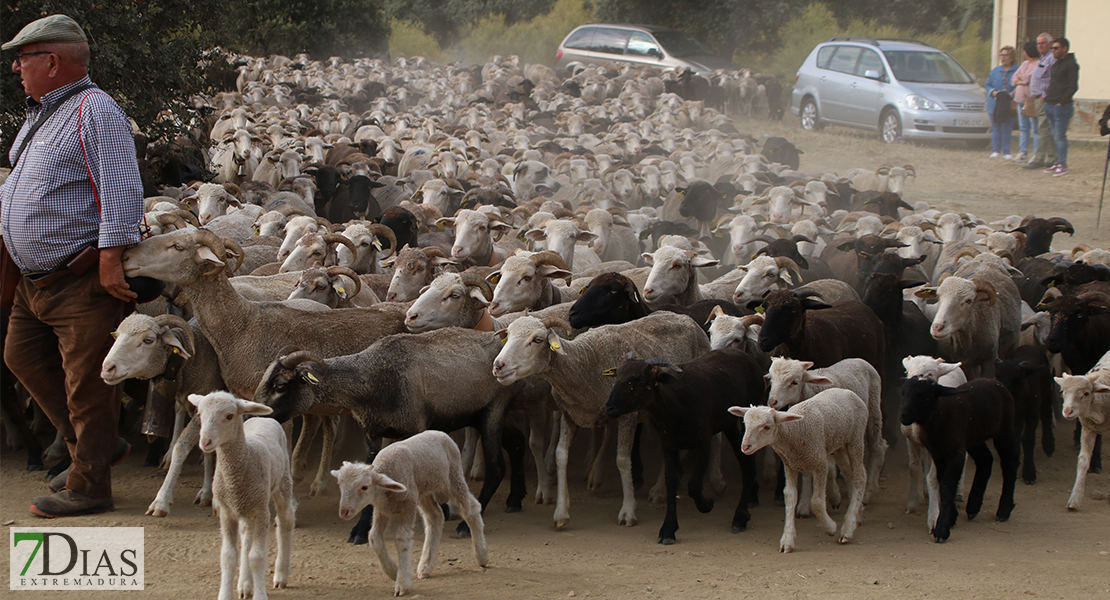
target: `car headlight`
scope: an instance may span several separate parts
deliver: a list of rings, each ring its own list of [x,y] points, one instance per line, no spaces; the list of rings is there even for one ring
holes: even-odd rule
[[[915,110],[938,111],[943,110],[943,107],[938,103],[919,95],[910,95],[906,97],[906,103],[908,108]]]

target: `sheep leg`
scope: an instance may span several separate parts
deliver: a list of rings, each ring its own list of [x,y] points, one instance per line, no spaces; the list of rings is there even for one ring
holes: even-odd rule
[[[209,506],[213,504],[213,496],[212,489],[215,470],[216,458],[214,453],[205,453],[203,459],[204,473],[202,487],[198,492],[194,500],[194,504],[198,506]],[[198,424],[197,438],[199,441],[199,426]],[[194,441],[192,445],[197,445]]]
[[[502,448],[503,426],[504,414],[500,411],[490,411],[479,425],[479,434],[483,448],[485,463],[485,478],[478,497],[479,502],[484,512],[506,472]],[[511,512],[514,507],[519,510],[523,496],[523,491],[515,498],[512,489],[507,502],[507,511]],[[457,525],[456,532],[459,536],[465,538],[470,536],[469,528],[464,520]],[[506,431],[510,426],[504,426]]]
[[[1018,449],[1017,440],[1009,437],[1012,431],[1003,430],[1000,435],[994,438],[994,444],[999,456],[1000,466],[1002,470],[1003,484],[996,517],[999,522],[1004,522],[1008,520],[1015,505],[1013,496],[1017,477],[1017,472],[1021,459]]]
[[[603,458],[607,448],[612,439],[613,435],[614,424],[609,423],[604,426],[600,442],[592,456],[592,463],[587,482],[587,488],[591,491],[596,491],[601,488],[603,481]],[[597,442],[597,428],[594,428],[591,440]],[[631,454],[631,448],[629,448],[629,454]]]
[[[806,474],[801,474],[799,502],[796,516],[800,518],[806,518],[813,515],[811,502],[813,486],[812,477]]]
[[[431,574],[436,563],[436,558],[441,539],[445,520],[443,512],[431,494],[420,497],[419,509],[424,521],[424,542],[416,575],[420,579],[428,578]]]
[[[934,467],[937,471],[939,490],[939,510],[937,519],[932,532],[937,543],[942,543],[950,537],[951,529],[957,521],[956,488],[964,470],[964,453],[957,452],[949,456],[933,456]]]
[[[385,533],[388,528],[390,521],[390,516],[383,511],[375,511],[372,519],[373,523],[369,533],[369,542],[372,548],[377,555],[380,567],[387,578],[395,580],[397,577],[397,565],[389,555],[386,544],[385,537]]]
[[[307,466],[309,451],[317,431],[321,424],[321,418],[311,414],[302,414],[302,428],[294,449],[292,455],[291,465],[292,467],[292,476],[295,483],[302,481],[304,477],[304,470]]]
[[[544,410],[528,410],[526,414],[529,422],[529,433],[528,444],[536,465],[537,475],[537,482],[535,500],[535,504],[551,504],[555,500],[553,491],[554,483],[554,475],[548,472],[544,455],[545,451],[545,441],[544,437],[547,416]]]
[[[1021,433],[1021,442],[1023,458],[1022,463],[1022,476],[1023,482],[1027,485],[1033,485],[1037,479],[1034,457],[1034,451],[1036,439],[1036,432],[1038,420],[1038,416],[1036,412],[1031,410],[1024,415],[1023,424],[1023,429]]]
[[[569,490],[567,484],[567,470],[569,454],[569,448],[578,430],[577,424],[564,412],[560,417],[560,432],[558,444],[556,451],[557,479],[557,501],[554,515],[555,527],[560,529],[566,526],[570,518],[569,509],[570,505]]]
[[[677,515],[677,490],[681,476],[681,463],[678,449],[668,446],[663,448],[664,468],[666,487],[666,514],[659,533],[658,544],[670,545],[675,543],[676,539],[675,535],[678,528]]]
[[[784,465],[785,473],[785,481],[783,493],[784,497],[785,514],[783,535],[780,540],[780,552],[785,553],[793,552],[795,545],[796,534],[795,517],[798,500],[798,472]]]
[[[827,472],[833,468],[826,459],[824,467],[806,477],[812,481],[812,488],[811,505],[814,516],[818,522],[819,527],[828,535],[834,535],[836,531],[836,522],[828,515],[827,500],[827,485],[828,481]]]
[[[907,442],[906,446],[907,450],[909,475],[909,490],[907,495],[906,508],[906,514],[911,514],[916,512],[922,493],[922,481],[924,478],[924,470],[922,462],[922,453],[923,447],[906,435]]]
[[[505,423],[502,432],[501,445],[509,457],[510,490],[506,500],[506,513],[521,512],[523,500],[527,495],[524,465],[525,461],[524,456],[525,439],[522,432],[514,426]]]
[[[336,434],[340,419],[338,415],[321,417],[320,420],[323,431],[321,453],[317,474],[310,488],[310,497],[325,495],[330,478],[330,469],[336,438]]]
[[[488,562],[488,550],[484,533],[484,523],[481,513],[481,506],[469,491],[461,466],[452,466],[449,471],[449,497],[458,508],[464,521],[469,525],[475,557],[479,566],[485,567]]]
[[[146,511],[146,515],[157,517],[166,517],[170,512],[170,508],[173,503],[173,492],[178,482],[185,460],[192,449],[198,445],[200,425],[199,420],[194,417],[178,437],[169,454],[171,459],[167,474],[155,498]],[[205,453],[206,462],[210,455]],[[206,480],[208,476],[206,471]]]
[[[461,452],[461,458],[464,471],[468,472],[472,469],[475,460],[482,460],[476,457],[476,453],[478,442],[478,434],[476,429],[472,427],[468,427],[464,429],[464,443]]]
[[[252,593],[253,587],[251,573],[251,557],[253,550],[253,540],[251,524],[246,517],[240,516],[238,520],[239,538],[239,575],[237,587],[239,598],[245,598]]]
[[[251,545],[248,558],[253,591],[252,600],[266,600],[267,596],[266,574],[267,570],[268,538],[271,520],[268,510],[262,510],[251,518],[248,528],[251,532]]]
[[[846,468],[851,479],[851,495],[849,504],[840,533],[839,543],[843,544],[847,543],[852,539],[856,527],[860,524],[864,498],[866,493],[868,472],[864,452],[854,452],[847,448],[839,450],[837,457],[842,466],[842,470]]]
[[[940,492],[938,476],[938,471],[935,464],[925,464],[928,469],[927,476],[927,491],[928,495],[927,504],[927,527],[931,532],[936,524],[939,514],[940,496]]]
[[[562,410],[551,411],[551,423],[550,442],[547,448],[544,462],[547,472],[551,476],[555,476],[557,471],[557,463],[556,454],[558,442],[560,439],[560,429]]]
[[[275,589],[283,588],[287,586],[291,559],[291,552],[292,538],[295,525],[296,502],[293,493],[293,485],[291,474],[285,472],[277,492],[272,496],[276,509],[277,531],[277,551],[273,584]]]
[[[749,507],[758,506],[758,492],[759,486],[757,478],[756,460],[754,456],[750,456],[742,452],[742,439],[738,429],[734,427],[729,427],[724,430],[725,436],[728,440],[739,463],[742,475],[742,490],[739,503],[734,513],[732,524],[733,533],[744,531],[750,518]]]
[[[1055,448],[1054,426],[1053,403],[1051,400],[1046,398],[1042,403],[1040,410],[1040,418],[1042,433],[1042,448],[1048,458],[1053,455]]]
[[[43,451],[43,460],[46,462],[52,462],[60,460],[68,456],[68,448],[65,442],[64,438],[60,432],[57,432],[54,441]]]
[[[981,510],[985,489],[992,471],[993,463],[993,455],[984,442],[967,448],[967,452],[975,464],[976,468],[971,490],[968,496],[966,507],[967,520],[973,520]]]
[[[1102,436],[1103,435],[1097,435],[1096,437],[1095,446],[1093,450],[1089,470],[1090,473],[1101,474]]]
[[[667,499],[666,494],[665,468],[660,470],[656,483],[652,487],[649,491],[648,496],[649,503],[658,504],[665,503]]]
[[[168,471],[172,462],[172,451],[176,446],[178,440],[185,426],[189,415],[184,409],[178,409],[175,413],[175,417],[174,428],[170,443],[171,452],[168,452],[162,455],[159,465],[159,469]]]
[[[1083,428],[1082,432],[1080,449],[1077,460],[1076,478],[1073,489],[1068,501],[1067,508],[1073,511],[1079,509],[1085,493],[1085,481],[1092,455],[1095,449],[1096,434],[1088,428]]]
[[[727,482],[725,481],[721,466],[722,434],[718,433],[711,438],[711,444],[709,452],[709,459],[708,482],[711,490],[715,495],[719,497],[723,495],[727,488]]]
[[[828,459],[828,468],[826,472],[826,484],[827,498],[829,503],[833,509],[838,509],[842,501],[841,491],[837,481],[837,464],[831,455]]]
[[[712,448],[712,437],[708,442],[690,449],[689,454],[694,464],[688,484],[688,495],[694,500],[697,510],[703,514],[711,512],[714,506],[714,499],[704,497],[703,489],[707,471],[710,467]]]
[[[237,546],[239,539],[239,520],[231,516],[229,511],[223,510],[220,517],[221,533],[221,577],[220,590],[218,596],[219,600],[232,600],[234,591],[233,582],[237,560]]]
[[[632,464],[631,455],[637,421],[637,413],[630,413],[619,417],[617,424],[617,452],[616,461],[622,484],[623,500],[621,509],[618,515],[618,524],[630,527],[637,525],[636,511],[635,488],[632,475]]]
[[[865,457],[867,473],[867,489],[864,496],[864,502],[869,503],[875,492],[880,489],[879,482],[881,472],[885,462],[885,455],[889,447],[889,443],[879,433],[868,447],[865,453]]]
[[[399,523],[396,532],[395,544],[398,552],[398,565],[394,592],[395,596],[402,596],[411,589],[414,576],[412,562],[412,551],[416,513],[416,506],[406,506],[398,517]]]

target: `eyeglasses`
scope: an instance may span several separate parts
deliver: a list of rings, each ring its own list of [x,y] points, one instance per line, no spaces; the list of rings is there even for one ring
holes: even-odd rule
[[[1052,45],[1051,50],[1055,51],[1060,50],[1064,47],[1061,46],[1053,46]]]
[[[33,51],[35,52],[17,53],[14,60],[19,61],[20,65],[22,65],[24,57],[43,54],[51,54],[51,51]]]

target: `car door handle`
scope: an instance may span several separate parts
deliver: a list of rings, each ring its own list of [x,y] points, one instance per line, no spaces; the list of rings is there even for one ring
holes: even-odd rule
[[[851,84],[851,87],[856,88],[858,85],[858,83],[853,81]]]

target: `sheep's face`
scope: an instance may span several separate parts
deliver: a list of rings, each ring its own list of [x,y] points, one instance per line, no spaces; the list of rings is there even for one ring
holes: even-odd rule
[[[394,270],[385,301],[394,302],[404,302],[416,299],[425,285],[430,284],[433,267],[423,252],[415,248],[405,248],[393,263]]]
[[[459,211],[454,218],[447,217],[439,220],[436,224],[448,227],[453,227],[455,231],[455,239],[451,252],[452,258],[456,260],[462,260],[477,256],[483,256],[492,251],[492,230],[503,230],[507,228],[505,224],[498,222],[491,223],[490,219],[485,214],[472,210],[464,209]]]
[[[1110,387],[1100,382],[1100,373],[1091,373],[1083,376],[1073,376],[1066,374],[1062,377],[1054,378],[1061,389],[1063,400],[1062,413],[1064,417],[1070,420],[1075,419],[1081,415],[1090,413],[1096,394],[1110,392]]]
[[[803,400],[803,390],[807,381],[808,369],[812,367],[813,362],[805,362],[779,357],[774,357],[767,378],[770,383],[770,388],[767,405],[772,408],[783,410]]]
[[[762,448],[773,444],[777,435],[780,424],[790,421],[802,419],[801,415],[779,411],[765,406],[739,407],[735,406],[728,409],[734,415],[743,418],[745,430],[740,449],[749,456]]]
[[[576,223],[564,220],[553,220],[547,222],[543,230],[537,230],[529,231],[526,235],[535,241],[543,241],[545,249],[558,253],[568,265],[573,265],[576,242],[592,242],[598,237],[595,233],[580,230]]]
[[[328,266],[328,245],[319,234],[312,233],[304,236],[298,240],[296,244],[279,269],[279,273],[284,273],[304,270],[316,266]]]
[[[338,274],[333,282],[322,269],[316,268],[305,270],[288,299],[310,299],[335,309],[341,297],[338,289],[345,289]]]
[[[1056,353],[1061,352],[1078,339],[1087,325],[1091,316],[1106,313],[1108,309],[1100,304],[1097,300],[1084,300],[1071,296],[1062,296],[1054,299],[1045,306],[1044,310],[1050,314],[1050,329],[1045,341],[1046,348],[1051,352]]]
[[[508,258],[498,272],[490,274],[486,281],[493,279],[496,283],[489,309],[491,316],[498,317],[509,312],[522,311],[532,306],[540,298],[544,279],[555,275],[557,270],[549,265],[538,267],[527,257],[517,255]],[[545,267],[549,272],[545,274],[539,270]]]
[[[786,282],[783,278],[784,272],[775,263],[775,259],[768,256],[758,256],[743,268],[747,271],[734,291],[733,302],[737,304],[743,304],[761,297],[768,291],[776,289],[786,289]]]
[[[903,382],[902,393],[902,409],[900,417],[901,424],[907,426],[928,420],[935,410],[937,403],[937,382],[918,377],[912,377]]]
[[[963,220],[959,215],[952,213],[948,213],[941,216],[937,223],[936,229],[939,237],[943,242],[948,243],[963,240],[966,235],[966,228]]]
[[[759,339],[759,348],[765,352],[770,352],[780,344],[788,342],[798,336],[805,318],[805,307],[802,301],[790,290],[777,290],[769,293],[762,303],[764,310],[764,321],[760,330]]]
[[[125,275],[129,277],[145,276],[184,286],[190,285],[213,267],[221,268],[227,265],[208,246],[197,241],[195,229],[186,229],[148,238],[124,252],[121,259]]]
[[[600,256],[604,254],[610,243],[610,239],[612,234],[613,218],[611,214],[606,211],[599,209],[593,209],[586,215],[585,220],[591,233],[595,236],[590,244],[593,250]]]
[[[278,251],[278,260],[285,261],[296,246],[298,240],[306,234],[317,232],[319,225],[314,218],[304,216],[300,216],[289,220],[285,227],[285,236],[283,242]]]
[[[634,284],[625,277],[615,274],[603,274],[594,279],[574,303],[569,312],[569,322],[572,327],[581,328],[607,324],[623,323],[632,319],[634,308],[638,305],[645,314],[647,310]]]
[[[983,294],[977,293],[976,284],[969,280],[953,276],[945,279],[941,286],[933,292],[938,300],[937,311],[932,323],[930,331],[933,338],[939,340],[946,339],[955,333],[968,327],[977,303],[985,306],[989,299]],[[919,296],[924,292],[926,298],[930,293],[929,289],[918,291]]]
[[[929,356],[906,356],[902,362],[905,369],[907,378],[916,378],[940,382],[942,377],[953,375],[953,381],[945,381],[945,385],[961,385],[967,381],[961,369],[962,363],[946,363],[942,359]]]
[[[256,230],[259,235],[264,236],[282,237],[284,229],[287,222],[286,218],[282,213],[271,211],[260,216],[256,222]]]
[[[746,327],[740,318],[729,315],[718,315],[712,321],[709,328],[710,346],[713,351],[725,348],[733,348],[746,351],[749,347],[749,343],[758,343],[759,334],[761,325],[755,324]]]
[[[318,362],[306,361],[291,367],[285,366],[280,358],[268,367],[254,393],[254,399],[272,409],[272,417],[280,423],[306,412],[315,402],[315,390],[324,377],[324,366]]]
[[[510,324],[508,328],[497,333],[505,345],[493,363],[493,376],[503,385],[509,385],[518,380],[540,373],[545,369],[553,354],[565,354],[564,343],[554,331],[548,329],[540,320],[533,317],[521,317]]]
[[[664,245],[653,253],[643,253],[642,257],[652,266],[643,291],[644,299],[650,303],[659,303],[668,298],[682,294],[691,283],[695,268],[718,265],[719,261],[698,256],[695,252]]]
[[[380,494],[393,492],[400,493],[407,491],[407,487],[384,474],[375,470],[373,465],[344,461],[340,469],[331,471],[331,475],[337,478],[340,490],[339,517],[344,520],[348,520],[361,513],[362,509],[376,501]]]
[[[202,226],[214,219],[225,214],[228,206],[241,206],[238,200],[233,197],[221,184],[202,184],[196,193],[198,212],[198,219]]]
[[[630,359],[614,371],[614,384],[606,403],[606,415],[610,418],[616,418],[622,415],[643,409],[649,405],[655,397],[657,387],[666,385],[674,381],[682,371],[676,367],[663,361],[653,362]]]
[[[466,286],[458,273],[442,273],[421,294],[406,313],[405,324],[407,329],[414,334],[450,326],[463,326],[466,319],[476,308],[480,309],[487,302],[479,288]]]
[[[150,379],[161,375],[165,369],[167,358],[172,349],[189,356],[182,342],[184,336],[175,328],[169,325],[161,326],[151,317],[135,313],[120,323],[114,335],[116,339],[102,363],[101,377],[107,385],[116,385],[127,379]]]
[[[197,417],[200,422],[199,448],[204,452],[211,453],[224,443],[242,437],[243,416],[248,414],[261,415],[269,415],[272,411],[270,407],[238,398],[228,392],[214,392],[207,395],[191,394],[187,400],[197,408]]]
[[[351,249],[345,245],[337,245],[336,252],[338,265],[351,268],[357,272],[377,273],[376,257],[381,245],[373,234],[363,225],[352,225],[341,234],[353,242],[358,253],[352,253]],[[373,270],[359,271],[359,267]]]
[[[799,200],[792,189],[784,186],[780,186],[771,189],[768,194],[769,198],[769,219],[774,223],[781,224],[789,222],[795,209],[806,203]]]

